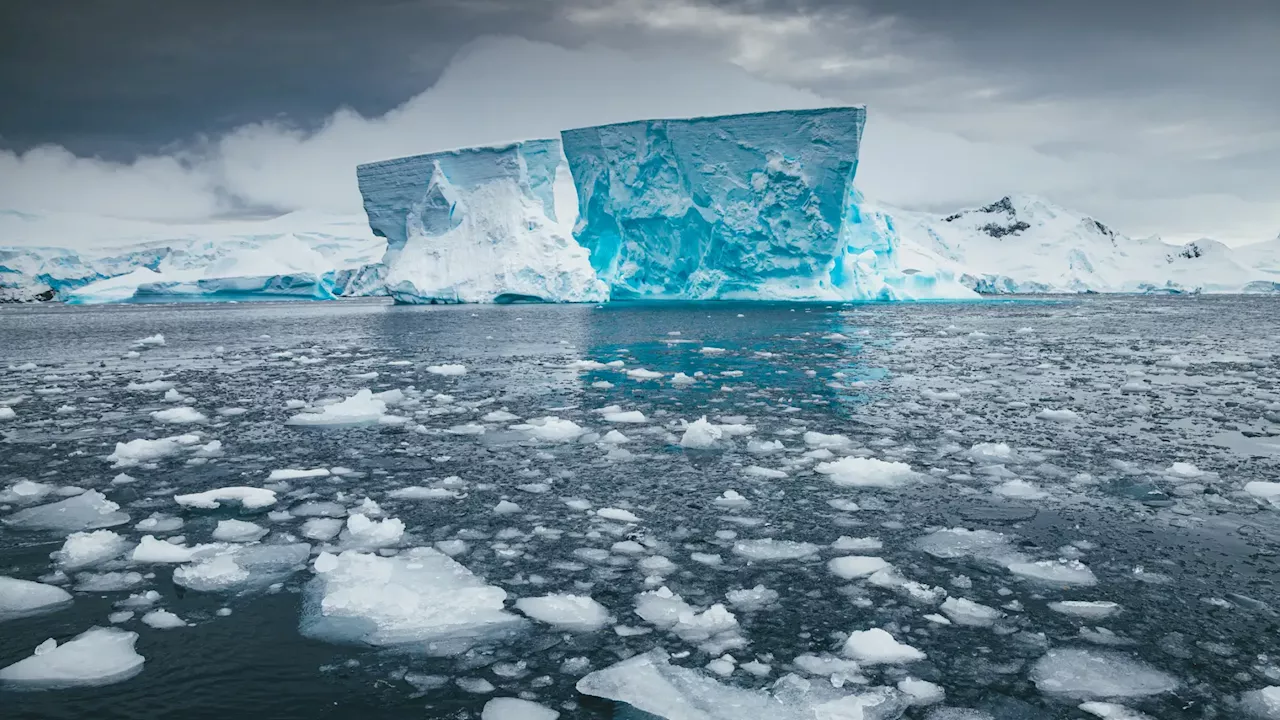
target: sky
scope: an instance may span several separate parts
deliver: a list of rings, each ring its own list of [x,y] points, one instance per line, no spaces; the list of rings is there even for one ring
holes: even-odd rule
[[[1232,245],[1275,238],[1280,228],[1280,4],[1272,0],[1075,0],[1069,3],[992,0],[238,0],[13,0],[0,6],[0,209],[188,222],[289,212],[360,213],[353,166],[363,161],[554,134],[562,128],[648,117],[697,115],[855,103],[869,106],[858,184],[866,195],[889,205],[941,212],[982,205],[1011,193],[1032,193],[1093,216],[1131,236],[1159,235],[1174,242],[1213,236]]]

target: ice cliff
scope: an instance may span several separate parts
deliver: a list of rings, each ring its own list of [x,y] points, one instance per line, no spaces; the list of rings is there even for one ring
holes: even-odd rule
[[[839,300],[885,300],[976,297],[923,253],[914,253],[915,267],[900,266],[900,243],[892,217],[867,206],[853,185],[866,111],[859,106],[685,119],[646,120],[563,131],[561,139],[577,191],[579,214],[574,236],[590,251],[591,263],[616,298]]]
[[[586,251],[573,240],[571,223],[561,222],[557,210],[557,188],[562,197],[569,183],[558,140],[531,140],[503,146],[463,149],[361,165],[356,172],[372,232],[387,239],[385,283],[388,293],[401,302],[501,302],[525,300],[560,302],[596,302],[608,299],[607,289],[591,269]]]

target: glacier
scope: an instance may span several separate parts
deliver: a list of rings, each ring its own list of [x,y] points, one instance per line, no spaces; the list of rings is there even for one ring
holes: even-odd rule
[[[364,222],[347,217],[292,214],[270,219],[189,225],[175,225],[67,215],[57,216],[10,212],[0,214],[0,242],[12,243],[0,248],[0,300],[59,300],[73,304],[121,302],[171,302],[187,300],[328,299],[346,295],[381,294],[385,241],[373,236]],[[47,245],[51,239],[89,247],[85,249]]]
[[[591,264],[616,298],[819,300],[892,300],[978,297],[926,251],[917,249],[903,256],[893,217],[868,205],[853,185],[866,114],[861,106],[693,118],[645,120],[562,131],[561,138],[577,192],[578,210],[575,237],[590,253]]]
[[[572,238],[572,222],[563,222],[556,205],[573,207],[563,199],[570,183],[559,140],[539,138],[500,146],[461,149],[360,165],[357,170],[358,184],[373,233],[387,240],[385,291],[402,303],[544,301],[553,302],[600,302],[608,299],[608,290],[591,268],[587,252]]]

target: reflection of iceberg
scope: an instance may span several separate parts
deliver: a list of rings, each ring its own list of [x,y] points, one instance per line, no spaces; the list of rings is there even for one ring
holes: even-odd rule
[[[646,120],[566,131],[561,135],[578,194],[579,214],[575,237],[590,251],[592,264],[616,297],[715,298],[848,300],[977,297],[931,261],[904,268],[899,264],[899,239],[890,217],[865,206],[853,184],[866,111],[858,106],[675,120]]]
[[[557,220],[557,182],[562,190],[568,190],[568,176],[557,140],[533,140],[500,147],[475,148],[404,158],[359,166],[359,185],[374,234],[387,238],[387,291],[400,302],[500,302],[518,300],[593,302],[607,299],[606,289],[591,270],[586,253],[571,237],[571,224]]]

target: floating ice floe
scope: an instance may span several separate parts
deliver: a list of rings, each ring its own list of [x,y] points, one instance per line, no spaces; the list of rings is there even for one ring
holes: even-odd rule
[[[1048,607],[1056,612],[1077,617],[1092,619],[1101,619],[1118,613],[1122,608],[1114,602],[1104,601],[1059,601],[1049,603]]]
[[[62,588],[37,582],[4,576],[0,576],[0,622],[45,614],[59,610],[72,604],[73,600],[72,596]]]
[[[116,444],[114,452],[106,458],[117,468],[131,467],[168,457],[199,445],[201,436],[192,433],[164,438],[154,440],[138,439]]]
[[[918,476],[907,463],[881,460],[874,458],[844,457],[834,461],[819,463],[815,468],[816,472],[830,476],[835,484],[842,487],[896,488],[905,484]]]
[[[15,529],[57,531],[67,533],[113,527],[129,522],[129,515],[119,511],[119,504],[109,501],[101,492],[90,490],[79,495],[53,503],[23,509],[4,519],[4,524]]]
[[[268,531],[255,523],[234,519],[220,520],[212,534],[214,540],[224,542],[254,542],[266,535]]]
[[[680,446],[691,449],[708,449],[713,447],[723,438],[724,434],[721,428],[707,420],[706,415],[687,425],[680,439]]]
[[[878,627],[869,630],[852,632],[842,648],[843,654],[866,665],[885,664],[903,664],[926,659],[926,654],[915,648],[899,642],[888,632]]]
[[[175,614],[169,611],[161,609],[157,609],[146,613],[141,617],[141,622],[155,629],[172,629],[184,627],[188,627],[188,623]]]
[[[21,480],[0,492],[0,503],[25,505],[37,502],[56,490],[56,486],[44,483],[40,483],[27,480]]]
[[[940,607],[941,612],[957,625],[976,627],[990,627],[1004,615],[1002,611],[964,598],[948,597]]]
[[[640,523],[641,519],[629,511],[617,508],[601,508],[596,511],[596,515],[604,519],[627,523]]]
[[[151,535],[144,535],[130,555],[130,561],[136,564],[174,564],[190,562],[203,554],[210,554],[218,546],[201,546],[189,547],[160,540]]]
[[[1078,421],[1080,418],[1079,414],[1074,411],[1067,409],[1052,409],[1046,408],[1037,413],[1035,417],[1038,419],[1053,422],[1066,423]]]
[[[819,552],[819,547],[811,543],[763,538],[765,539],[744,540],[736,542],[733,547],[733,552],[737,555],[753,562],[784,561],[811,558]]]
[[[211,555],[202,553],[198,561],[178,567],[173,573],[174,583],[199,592],[241,592],[264,588],[289,576],[307,561],[311,548],[305,542],[284,544],[261,544],[224,546]]]
[[[1131,657],[1116,652],[1078,648],[1056,648],[1050,650],[1033,665],[1030,675],[1037,688],[1044,693],[1084,700],[1144,697],[1172,691],[1178,687],[1178,681],[1171,676]]]
[[[510,697],[503,697],[490,699],[485,705],[481,713],[481,720],[557,720],[561,714],[557,711],[529,700]]]
[[[1255,497],[1265,501],[1274,506],[1280,507],[1280,482],[1251,481],[1244,486],[1245,492]]]
[[[599,629],[611,620],[606,608],[590,597],[568,594],[554,594],[538,597],[519,598],[515,603],[515,608],[528,617],[553,626],[559,629],[575,632],[591,632]]]
[[[333,642],[391,646],[437,655],[450,655],[463,652],[475,643],[508,635],[523,626],[525,620],[504,610],[505,591],[485,583],[460,564],[433,548],[415,547],[391,558],[348,550],[338,555],[321,553],[312,564],[316,577],[309,585],[300,629],[305,636]]]
[[[1257,720],[1275,720],[1280,719],[1280,685],[1273,685],[1258,690],[1248,691],[1241,695],[1241,706],[1243,710]]]
[[[115,558],[124,552],[128,545],[126,539],[110,530],[103,529],[94,531],[73,533],[66,538],[62,547],[52,555],[63,570],[72,571],[90,567]]]
[[[387,518],[380,520],[374,520],[361,513],[355,513],[348,517],[340,539],[345,546],[358,549],[373,549],[392,546],[398,544],[404,535],[405,523],[397,518]]]
[[[570,420],[560,418],[556,416],[529,419],[526,423],[509,426],[514,430],[523,432],[538,441],[556,443],[573,441],[588,431]]]
[[[461,364],[442,364],[427,366],[426,371],[432,374],[444,376],[460,376],[466,374],[467,368]]]
[[[153,420],[164,423],[173,424],[180,424],[199,423],[207,420],[206,416],[192,408],[187,406],[178,406],[180,407],[171,408],[150,413]]]
[[[225,502],[236,502],[246,509],[256,509],[270,506],[276,504],[276,496],[275,491],[259,488],[237,486],[233,487],[218,488],[198,493],[175,495],[174,500],[179,504],[187,507],[203,509],[217,509]]]
[[[1030,562],[1013,562],[1006,566],[1011,573],[1030,580],[1053,584],[1085,586],[1091,586],[1097,584],[1097,579],[1090,569],[1078,560],[1070,559],[1059,559]]]
[[[1154,720],[1148,715],[1131,709],[1119,704],[1099,701],[1090,701],[1079,704],[1079,709],[1104,720]]]
[[[831,573],[842,579],[849,580],[869,576],[890,566],[888,562],[879,557],[863,556],[850,556],[834,558],[828,561],[828,568]]]
[[[331,470],[326,468],[304,469],[297,469],[288,468],[284,469],[276,469],[271,471],[267,479],[269,481],[274,481],[328,477],[331,475]]]
[[[671,665],[667,656],[662,650],[655,650],[591,673],[581,679],[575,687],[583,694],[623,703],[651,716],[674,720],[846,720],[899,717],[908,705],[902,694],[888,688],[835,688],[828,680],[812,681],[793,675],[784,676],[769,689],[744,689],[725,684],[698,671]]]
[[[340,427],[370,425],[379,423],[386,414],[387,405],[384,401],[376,397],[370,389],[364,387],[354,395],[338,402],[321,407],[318,412],[305,412],[293,415],[286,421],[287,425],[310,427]]]
[[[164,346],[166,342],[164,335],[159,333],[154,335],[145,337],[134,341],[134,346],[139,347],[157,347]]]
[[[126,680],[141,672],[145,659],[134,650],[138,634],[113,628],[94,627],[62,644],[51,638],[38,646],[33,655],[0,670],[0,686],[28,690],[102,686]]]
[[[0,421],[6,421],[16,419],[16,413],[10,406],[0,406]]]

